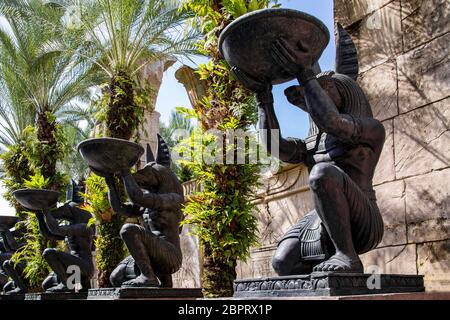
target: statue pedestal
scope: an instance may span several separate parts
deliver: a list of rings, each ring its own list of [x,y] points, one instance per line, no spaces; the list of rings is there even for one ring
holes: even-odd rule
[[[181,299],[186,300],[202,298],[203,296],[201,288],[143,288],[121,287],[119,288],[108,288],[90,289],[88,293],[88,300],[111,300],[132,299],[136,300],[155,299]]]
[[[378,275],[366,274],[350,274],[328,273],[314,273],[310,275],[300,275],[268,278],[236,280],[234,284],[234,297],[239,298],[262,297],[291,297],[314,296],[331,296],[364,295],[394,293],[425,292],[424,285],[423,276],[417,275],[390,275],[382,274]]]
[[[23,300],[85,300],[87,297],[87,292],[71,293],[49,293],[43,292],[45,293],[29,293],[25,294],[25,299]]]

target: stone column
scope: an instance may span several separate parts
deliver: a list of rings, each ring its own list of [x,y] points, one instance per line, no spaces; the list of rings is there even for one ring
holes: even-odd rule
[[[201,274],[202,270],[201,253],[199,249],[199,242],[196,236],[189,234],[190,230],[188,225],[184,226],[183,227],[181,235],[181,246],[184,260],[182,268],[173,276],[174,286],[179,287],[201,287]],[[175,74],[176,79],[184,86],[188,95],[190,102],[193,107],[202,99],[206,92],[206,87],[205,82],[200,80],[199,76],[195,73],[195,69],[185,65],[184,65],[178,69]],[[195,191],[198,187],[195,181],[191,181],[183,184],[183,188],[186,196]]]
[[[157,135],[160,129],[160,125],[159,123],[161,114],[155,110],[151,112],[145,112],[145,120],[144,127],[147,132],[142,132],[142,130],[139,131],[140,137],[140,144],[146,149],[147,144],[149,144],[156,158],[157,146]],[[146,164],[146,154],[144,153],[140,161],[140,169]]]
[[[169,60],[159,60],[148,64],[143,67],[138,78],[138,83],[140,87],[145,88],[150,96],[150,104],[147,108],[144,118],[144,130],[140,129],[138,133],[141,140],[141,145],[145,148],[148,143],[151,147],[152,151],[156,156],[157,146],[157,135],[159,132],[160,127],[159,125],[160,113],[154,110],[156,103],[158,93],[162,83],[164,72],[175,63],[175,60],[171,59]],[[145,153],[141,159],[141,168],[146,162]]]

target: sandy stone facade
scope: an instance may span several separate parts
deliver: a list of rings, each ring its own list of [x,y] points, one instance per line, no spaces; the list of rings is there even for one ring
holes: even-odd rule
[[[335,20],[343,25],[350,33],[357,47],[360,61],[360,74],[358,80],[368,96],[376,118],[382,121],[386,129],[387,138],[374,181],[377,197],[385,223],[385,237],[376,250],[362,256],[365,265],[378,265],[383,272],[424,274],[427,290],[450,290],[450,120],[450,23],[450,3],[445,0],[335,0]]]

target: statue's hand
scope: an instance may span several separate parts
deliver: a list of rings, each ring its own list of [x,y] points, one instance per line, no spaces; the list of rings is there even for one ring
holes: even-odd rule
[[[89,169],[95,174],[101,177],[108,178],[112,177],[114,175],[112,175],[108,173],[103,172],[91,166],[89,166]]]
[[[240,67],[235,66],[233,67],[232,68],[232,72],[238,81],[246,88],[258,94],[261,93],[271,92],[272,87],[270,83],[267,83],[263,81],[256,79],[239,68]]]
[[[295,86],[291,86],[286,89],[285,89],[284,93],[290,103],[294,105],[307,112],[308,110],[306,105],[304,89],[302,86],[296,85]]]
[[[294,45],[281,38],[281,39],[275,41],[272,46],[271,54],[275,62],[281,67],[288,73],[292,75],[297,77],[301,75],[307,71],[311,71],[313,63],[312,58],[306,46],[302,45],[302,43],[297,43],[297,45]]]
[[[130,176],[132,175],[131,168],[125,168],[121,170],[119,174],[121,174],[119,175],[123,177],[126,176]]]

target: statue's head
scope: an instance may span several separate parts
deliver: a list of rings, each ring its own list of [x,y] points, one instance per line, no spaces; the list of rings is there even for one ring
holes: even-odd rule
[[[332,71],[319,73],[316,77],[323,90],[325,91],[332,100],[338,109],[340,113],[352,114],[352,115],[360,117],[373,117],[370,105],[364,93],[358,84],[351,77],[341,74],[337,74]],[[304,89],[302,86],[297,85],[289,87],[285,90],[285,94],[289,101],[291,103],[305,111],[307,111]]]
[[[144,168],[137,171],[133,176],[137,184],[143,189],[156,193],[166,193],[171,192],[178,193],[182,195],[183,193],[182,187],[177,177],[171,169],[171,157],[169,149],[163,138],[158,133],[158,147],[156,160],[149,145],[147,145],[146,156],[147,163]]]
[[[78,183],[71,179],[71,182],[66,191],[66,201],[73,202],[78,204],[82,204],[84,201],[80,193],[84,193],[85,191],[85,187],[82,183]]]
[[[53,217],[59,220],[63,220],[67,221],[71,223],[88,223],[92,216],[89,211],[80,208],[80,203],[75,202],[71,201],[66,201],[64,205],[55,209],[51,210]]]

